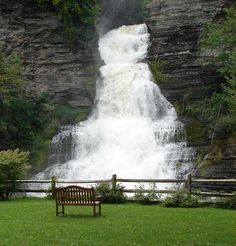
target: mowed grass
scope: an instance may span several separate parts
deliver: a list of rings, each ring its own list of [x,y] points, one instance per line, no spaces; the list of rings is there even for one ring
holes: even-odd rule
[[[30,245],[37,246],[63,245],[88,246],[92,245],[101,246],[123,246],[140,245],[144,246],[181,245],[217,245],[221,246],[226,245],[236,245],[236,211],[232,210],[209,208],[166,208],[155,205],[149,206],[135,204],[113,205],[102,205],[102,217],[93,217],[91,207],[66,207],[64,216],[55,217],[55,203],[53,200],[25,198],[4,202],[0,202],[0,246],[26,246]]]

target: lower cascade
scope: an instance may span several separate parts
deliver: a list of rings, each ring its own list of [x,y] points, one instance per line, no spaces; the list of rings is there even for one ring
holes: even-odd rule
[[[185,134],[182,123],[178,121],[175,109],[165,98],[158,87],[154,82],[147,63],[143,62],[147,55],[147,51],[150,44],[146,24],[123,26],[109,32],[99,39],[100,56],[106,64],[100,68],[101,78],[97,81],[95,105],[89,119],[74,126],[63,129],[53,138],[52,145],[59,151],[62,143],[69,135],[72,149],[68,159],[58,159],[44,171],[36,175],[34,179],[47,179],[52,176],[65,180],[97,179],[110,178],[114,174],[121,178],[173,178],[186,172],[190,165],[194,153],[186,144]]]

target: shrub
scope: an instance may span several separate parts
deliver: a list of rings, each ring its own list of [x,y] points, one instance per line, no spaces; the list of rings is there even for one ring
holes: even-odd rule
[[[215,203],[215,207],[221,208],[225,208],[236,209],[236,193],[233,193],[235,194],[231,197],[221,198],[217,199]]]
[[[23,68],[22,62],[19,56],[14,53],[8,56],[0,50],[0,133],[0,150],[13,149],[19,148],[25,151],[30,151],[30,163],[34,163],[34,168],[31,170],[40,170],[42,166],[46,161],[51,139],[60,125],[71,124],[84,120],[88,113],[88,110],[84,107],[78,108],[74,108],[69,105],[63,105],[57,104],[49,99],[48,95],[44,94],[30,98],[28,96],[24,90],[24,83],[22,74]]]
[[[102,183],[98,185],[97,185],[95,189],[96,193],[100,195],[101,197],[101,201],[105,203],[123,203],[126,201],[126,197],[124,194],[124,187],[118,184],[115,189],[114,189],[110,183]]]
[[[156,81],[154,82],[160,83],[167,82],[167,77],[164,73],[163,70],[164,72],[164,67],[163,62],[157,59],[152,61],[151,61],[147,64],[149,64],[149,68],[153,76],[153,79]]]
[[[135,188],[137,189],[134,196],[134,200],[141,204],[147,205],[155,203],[159,203],[160,201],[160,197],[155,191],[155,189],[156,187],[154,183],[149,190],[148,191],[148,192],[145,190],[143,185]]]
[[[197,197],[193,196],[189,196],[185,194],[182,192],[176,192],[176,193],[172,195],[167,197],[163,200],[162,201],[162,205],[165,207],[198,207],[199,205],[199,203]]]
[[[26,172],[30,167],[28,161],[29,152],[25,152],[21,151],[18,149],[14,150],[0,151],[0,198],[3,200],[8,200],[12,193],[13,192],[14,192],[16,188],[16,184],[15,180],[23,178],[26,174]]]
[[[141,23],[145,22],[145,17],[146,19],[149,15],[148,4],[152,1],[150,0],[130,0],[125,2],[125,10],[126,10],[122,17],[125,24],[126,23],[131,23],[129,24],[136,23]]]
[[[217,91],[202,100],[197,100],[188,108],[187,113],[195,119],[200,121],[201,125],[205,126],[204,135],[208,135],[212,142],[217,137],[223,138],[232,136],[232,134],[236,134],[236,78],[236,34],[235,30],[236,26],[236,4],[234,3],[231,7],[225,10],[225,16],[224,20],[216,21],[208,23],[200,36],[199,43],[199,47],[202,64],[204,66],[209,66],[218,72],[221,77],[219,79]],[[198,129],[194,127],[193,131]]]
[[[23,71],[22,62],[20,58],[17,54],[12,54],[8,56],[7,56],[2,52],[0,50],[0,99],[6,101],[4,102],[8,102],[17,95],[22,92],[23,84],[24,86],[23,75]]]
[[[149,199],[146,197],[145,192],[143,186],[140,186],[135,188],[138,188],[135,193],[134,198],[134,200],[138,202],[139,203],[143,204],[147,204],[149,203]]]
[[[98,15],[100,11],[100,6],[99,2],[95,1],[79,0],[81,1],[73,0],[38,0],[38,3],[43,7],[53,6],[58,14],[62,18],[64,25],[64,27],[67,37],[72,41],[76,40],[79,36],[81,42],[84,37],[83,36],[89,37],[92,33],[96,33],[94,29]],[[81,28],[78,31],[78,25]]]

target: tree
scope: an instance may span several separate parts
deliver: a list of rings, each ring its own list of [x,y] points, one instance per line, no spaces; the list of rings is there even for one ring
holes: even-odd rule
[[[203,65],[214,66],[222,77],[222,80],[218,82],[221,85],[220,92],[213,93],[212,96],[194,104],[189,107],[188,111],[206,127],[207,132],[211,134],[212,141],[216,134],[223,137],[230,136],[236,133],[236,30],[236,4],[233,4],[231,7],[225,10],[225,18],[217,22],[212,22],[206,25],[206,26],[200,37],[199,44],[201,56],[203,56],[202,61]]]
[[[74,40],[78,37],[80,41],[85,41],[82,39],[90,38],[89,35],[94,34],[94,30],[96,22],[100,8],[99,4],[97,0],[79,0],[81,1],[75,0],[37,0],[41,5],[45,3],[54,6],[58,14],[62,19],[64,23],[65,32],[69,40]],[[80,26],[80,30],[76,27]]]
[[[232,58],[232,54],[236,52],[236,3],[229,8],[225,10],[225,17],[223,21],[217,22],[211,22],[207,24],[205,28],[200,37],[199,43],[201,52],[207,54],[204,58],[205,61],[213,63],[218,63],[219,67],[219,71],[224,75],[228,73],[228,67]]]
[[[0,100],[7,102],[11,101],[12,99],[13,98],[21,92],[23,87],[23,77],[22,73],[23,71],[22,62],[19,56],[15,54],[9,55],[11,56],[5,56],[2,51],[1,53],[0,51]]]
[[[27,171],[30,167],[29,163],[28,165],[28,160],[29,152],[25,152],[21,151],[18,149],[14,150],[0,151],[0,198],[3,200],[8,200],[11,195],[16,189],[17,185],[15,181],[19,179],[21,179],[25,177]]]

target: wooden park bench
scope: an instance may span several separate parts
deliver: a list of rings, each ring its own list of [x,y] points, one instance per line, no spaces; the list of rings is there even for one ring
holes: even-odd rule
[[[96,214],[101,215],[101,203],[99,197],[96,197],[95,194],[94,188],[85,188],[78,186],[73,185],[69,186],[60,188],[55,188],[54,195],[55,195],[56,203],[56,215],[60,214],[64,214],[65,211],[64,206],[89,206],[93,207],[93,215],[96,216]],[[62,211],[59,212],[58,208],[60,207],[58,206],[62,206]],[[96,205],[99,209],[97,214],[96,210]]]

